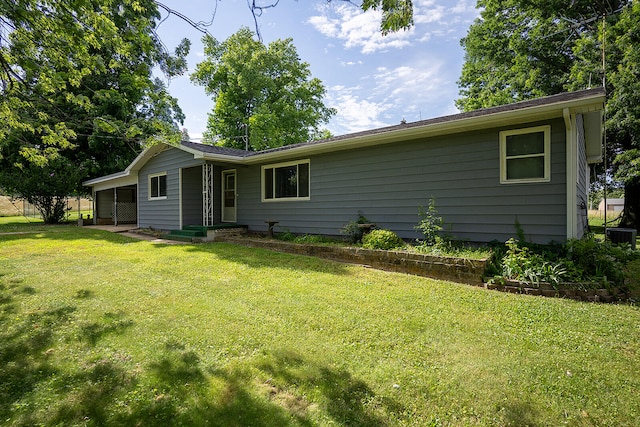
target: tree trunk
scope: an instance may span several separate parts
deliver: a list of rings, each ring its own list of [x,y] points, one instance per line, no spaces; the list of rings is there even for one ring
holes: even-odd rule
[[[640,231],[640,177],[636,177],[625,184],[624,208],[622,217],[619,226],[625,228],[633,228]]]

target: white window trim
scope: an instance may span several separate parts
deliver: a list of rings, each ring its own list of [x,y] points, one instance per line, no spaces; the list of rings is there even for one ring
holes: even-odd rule
[[[163,176],[167,176],[167,172],[165,171],[166,172],[157,173],[148,175],[148,200],[163,200],[167,199],[167,198],[166,194],[165,196],[152,197],[151,194],[152,194],[151,189],[151,184],[152,178]],[[168,179],[167,181],[167,187],[168,185]]]
[[[501,131],[499,136],[500,142],[500,184],[538,183],[551,181],[551,164],[550,160],[551,156],[550,150],[551,132],[551,125],[543,125],[534,127],[510,130],[505,131]],[[506,141],[508,136],[518,135],[532,133],[536,133],[539,132],[544,132],[544,177],[540,178],[514,179],[507,179],[507,168]],[[530,157],[536,157],[540,154],[532,155]]]
[[[310,159],[303,159],[294,161],[273,164],[263,165],[261,168],[261,201],[267,203],[289,201],[303,201],[310,200],[311,196],[311,176]],[[305,164],[305,162],[308,166],[309,174],[309,195],[305,197],[297,197],[275,198],[275,187],[274,189],[274,198],[269,199],[265,198],[265,169],[274,169],[296,165]],[[275,185],[275,178],[273,181],[274,187]]]

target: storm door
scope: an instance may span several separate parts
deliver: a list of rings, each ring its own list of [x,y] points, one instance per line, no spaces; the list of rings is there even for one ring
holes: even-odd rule
[[[222,172],[222,182],[223,186],[222,197],[222,222],[236,222],[236,170],[227,170]]]

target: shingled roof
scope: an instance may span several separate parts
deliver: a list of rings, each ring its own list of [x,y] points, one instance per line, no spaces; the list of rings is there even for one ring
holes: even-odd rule
[[[573,101],[580,101],[588,98],[605,96],[605,88],[597,88],[565,93],[504,105],[434,118],[384,127],[347,134],[326,139],[293,144],[260,151],[250,151],[182,141],[182,145],[205,153],[245,158],[272,153],[286,151],[302,147],[325,145],[348,140],[354,140],[377,135],[390,134],[395,132],[417,128],[427,128],[432,126],[450,123],[467,121],[474,118],[481,118],[508,112],[514,113],[520,111],[546,106],[571,103]]]

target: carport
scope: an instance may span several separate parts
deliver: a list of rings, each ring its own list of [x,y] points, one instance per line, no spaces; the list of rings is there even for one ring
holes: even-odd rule
[[[138,213],[137,204],[137,176],[127,175],[116,174],[87,182],[85,185],[90,184],[93,188],[93,206],[94,218],[93,223],[97,225],[108,225],[137,224]]]

